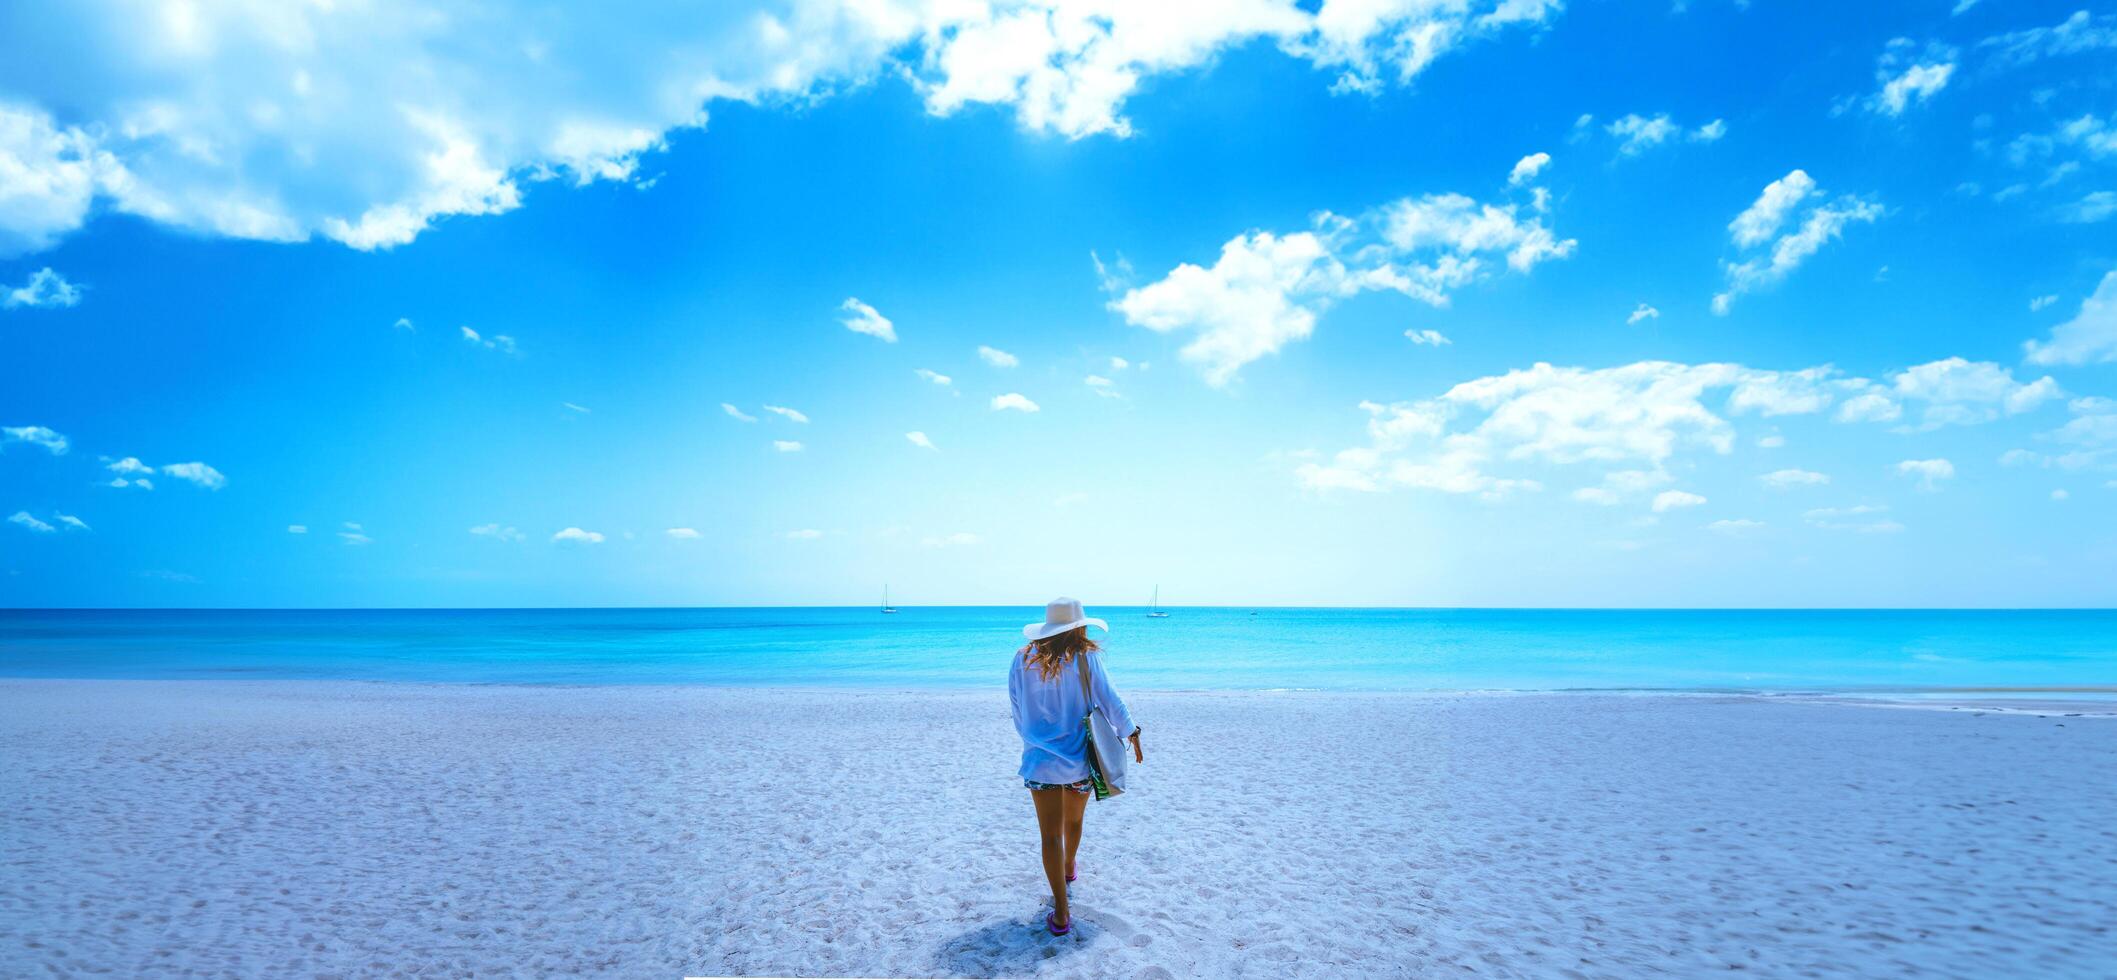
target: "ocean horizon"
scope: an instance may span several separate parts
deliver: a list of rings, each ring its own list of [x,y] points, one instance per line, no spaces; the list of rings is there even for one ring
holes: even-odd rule
[[[1110,669],[1128,688],[1145,690],[1317,691],[1614,690],[1817,692],[2024,691],[2117,694],[2117,610],[1837,609],[1556,609],[1185,606],[1151,619],[1145,607],[1094,607],[1114,628],[1103,640]],[[0,677],[126,679],[239,678],[502,684],[681,685],[939,690],[997,687],[1033,608],[1008,606],[904,606],[885,616],[875,606],[469,609],[0,609]]]

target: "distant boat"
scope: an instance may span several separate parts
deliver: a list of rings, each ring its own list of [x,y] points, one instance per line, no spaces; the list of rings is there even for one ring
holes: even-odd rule
[[[1159,607],[1158,592],[1158,584],[1154,589],[1153,602],[1150,607],[1150,611],[1146,614],[1148,618],[1168,618],[1170,614],[1166,611],[1162,611]]]
[[[882,605],[880,612],[884,614],[893,614],[898,611],[894,606],[890,604],[889,591],[887,584],[885,584]]]

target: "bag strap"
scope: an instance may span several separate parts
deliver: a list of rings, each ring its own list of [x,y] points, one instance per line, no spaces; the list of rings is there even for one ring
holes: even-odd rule
[[[1085,708],[1084,715],[1084,720],[1093,715],[1095,707],[1092,697],[1085,667],[1086,653],[1080,653],[1075,656],[1077,671],[1082,689]]]

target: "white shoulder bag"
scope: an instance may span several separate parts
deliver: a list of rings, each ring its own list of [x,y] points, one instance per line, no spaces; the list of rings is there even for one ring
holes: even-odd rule
[[[1123,738],[1104,712],[1098,710],[1086,673],[1085,661],[1087,656],[1084,652],[1075,657],[1087,710],[1082,723],[1086,731],[1086,758],[1095,797],[1098,801],[1123,794],[1127,761]]]

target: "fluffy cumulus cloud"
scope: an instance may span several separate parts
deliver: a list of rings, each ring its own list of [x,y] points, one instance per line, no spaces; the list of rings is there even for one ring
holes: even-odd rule
[[[1734,428],[1722,412],[1768,415],[1820,412],[1831,400],[1827,367],[1787,373],[1733,365],[1648,361],[1598,370],[1545,364],[1461,383],[1432,399],[1389,404],[1362,402],[1367,417],[1368,443],[1298,467],[1297,476],[1308,488],[1377,491],[1401,487],[1496,497],[1539,489],[1542,483],[1528,468],[1584,465],[1604,468],[1602,485],[1574,492],[1574,499],[1589,503],[1612,503],[1645,493],[1669,481],[1662,465],[1683,448],[1726,455],[1734,448]]]
[[[804,413],[789,407],[770,405],[763,405],[764,410],[800,424],[807,424],[810,420]]]
[[[758,420],[731,403],[722,402],[721,407],[723,412],[732,418],[745,423],[754,423]]]
[[[1293,0],[1214,0],[1200,5],[1081,0],[683,3],[644,0],[617,14],[596,6],[539,7],[531,17],[510,4],[451,7],[444,16],[413,0],[333,4],[172,4],[143,9],[120,0],[44,5],[9,21],[15,45],[43,56],[0,68],[0,189],[0,257],[47,248],[103,209],[196,232],[278,242],[322,236],[362,249],[400,247],[449,217],[494,214],[520,207],[531,184],[641,183],[642,158],[664,148],[673,133],[704,128],[715,103],[803,104],[879,79],[907,81],[936,116],[983,104],[1007,107],[1026,130],[1069,138],[1131,133],[1124,105],[1149,77],[1191,70],[1236,47],[1263,41],[1330,74],[1337,90],[1367,92],[1409,82],[1437,58],[1468,43],[1530,29],[1557,16],[1558,0],[1383,0],[1308,7]]]
[[[161,466],[162,473],[194,484],[209,490],[218,490],[224,487],[227,481],[224,475],[213,467],[201,462],[186,462]]]
[[[803,451],[804,447],[802,442],[790,440],[773,440],[774,450],[780,453],[794,453]]]
[[[1698,494],[1677,490],[1668,490],[1655,495],[1652,501],[1652,510],[1657,513],[1678,509],[1700,506],[1707,503],[1707,498]]]
[[[1883,381],[1845,376],[1830,364],[1794,370],[1769,370],[1728,363],[1646,361],[1600,369],[1543,364],[1459,383],[1432,399],[1394,403],[1360,402],[1367,419],[1367,442],[1297,466],[1296,475],[1309,489],[1379,491],[1403,487],[1494,497],[1539,488],[1561,468],[1582,467],[1601,471],[1599,480],[1570,492],[1581,503],[1609,505],[1643,498],[1673,482],[1667,464],[1683,451],[1727,455],[1737,445],[1733,417],[1832,416],[1841,421],[1901,418],[1908,408],[1917,414],[1913,431],[1987,421],[2028,412],[2064,395],[2051,378],[2022,382],[2000,365],[1949,358],[1889,373]],[[2072,401],[2075,421],[2041,438],[2062,442],[2088,442],[2101,432],[2102,407],[2108,407],[2109,442],[2117,448],[2117,402],[2091,398]],[[1829,484],[1826,474],[1788,467],[1759,477],[1766,486],[1779,489]],[[1770,436],[1759,445],[1784,445],[1783,437]],[[1947,478],[1950,473],[1922,477],[1922,483]]]
[[[882,315],[873,307],[855,298],[848,297],[840,306],[841,314],[840,323],[848,330],[880,339],[888,343],[896,343],[898,339],[892,321]]]
[[[979,358],[989,365],[1000,368],[1012,368],[1019,365],[1019,359],[1009,352],[988,346],[981,345],[977,349],[977,354]]]
[[[31,425],[24,426],[0,427],[0,450],[4,450],[7,445],[19,442],[41,447],[54,455],[63,455],[69,451],[69,440],[63,435],[45,426]]]
[[[938,386],[946,387],[952,385],[952,377],[924,368],[915,369],[915,374],[923,380]]]
[[[587,530],[577,527],[567,527],[555,533],[551,540],[555,543],[596,544],[603,543],[606,539],[602,533]]]
[[[1865,100],[1864,105],[1872,112],[1892,117],[1899,117],[1910,107],[1927,102],[1945,88],[1956,71],[1957,51],[1945,45],[1931,43],[1923,48],[1905,37],[1889,41],[1878,61],[1876,76],[1880,88]]]
[[[1907,459],[1896,464],[1895,471],[1900,475],[1916,479],[1919,490],[1929,492],[1939,490],[1939,483],[1955,478],[1955,469],[1951,461],[1943,458],[1916,460]]]
[[[1435,329],[1406,329],[1404,334],[1414,345],[1439,347],[1452,344],[1450,339]]]
[[[1618,151],[1621,156],[1636,156],[1672,140],[1695,142],[1715,142],[1726,134],[1726,126],[1723,120],[1717,119],[1698,127],[1687,128],[1675,122],[1665,113],[1647,117],[1636,114],[1627,115],[1608,124],[1605,128],[1606,132],[1619,141]]]
[[[511,526],[503,526],[497,523],[489,523],[469,528],[469,533],[476,536],[499,541],[518,542],[525,540],[525,535],[516,528]]]
[[[1948,425],[1974,424],[2023,413],[2064,396],[2056,380],[2046,376],[2027,383],[2015,379],[2011,370],[1991,362],[1972,362],[1956,356],[1890,373],[1886,390],[1878,389],[1867,394],[1921,403],[1922,409],[1916,429],[1929,430]]]
[[[906,433],[906,440],[917,447],[937,451],[939,449],[923,431],[912,431]]]
[[[675,540],[695,540],[701,537],[700,533],[695,529],[687,527],[673,527],[665,530],[665,536]]]
[[[1797,227],[1780,235],[1792,215],[1809,199],[1820,195],[1811,176],[1798,169],[1766,186],[1756,200],[1729,224],[1732,242],[1739,251],[1752,254],[1746,259],[1723,261],[1727,284],[1725,290],[1713,297],[1712,310],[1725,316],[1737,296],[1780,282],[1853,223],[1872,223],[1883,214],[1880,204],[1849,195],[1810,208]]]
[[[1662,315],[1657,308],[1642,302],[1629,314],[1626,321],[1628,325],[1635,325],[1646,320],[1657,319]]]
[[[2117,360],[2117,270],[2103,276],[2094,292],[2084,300],[2075,316],[2053,328],[2048,339],[2042,341],[2032,340],[2025,343],[2026,360],[2034,364],[2049,366],[2082,364]]]
[[[1319,316],[1334,302],[1367,291],[1393,291],[1441,308],[1455,288],[1506,271],[1526,273],[1542,262],[1571,256],[1577,242],[1559,238],[1545,222],[1540,192],[1529,205],[1483,203],[1456,193],[1400,199],[1354,219],[1325,212],[1314,217],[1311,229],[1284,234],[1254,230],[1227,241],[1211,268],[1184,262],[1156,282],[1123,291],[1109,303],[1129,323],[1162,333],[1187,332],[1191,338],[1179,355],[1201,370],[1210,385],[1224,386],[1245,366],[1311,334]]]
[[[1510,172],[1508,182],[1510,186],[1523,186],[1531,182],[1551,161],[1551,155],[1545,152],[1538,152],[1519,159]]]
[[[994,411],[1010,410],[1025,413],[1037,413],[1041,407],[1025,396],[1018,393],[1008,393],[992,398],[989,407]]]
[[[80,302],[83,291],[81,287],[69,281],[49,266],[31,273],[22,285],[14,287],[0,286],[0,308],[37,308],[48,309],[73,307]],[[0,162],[0,177],[8,176],[4,162]],[[0,189],[0,196],[7,192]]]

